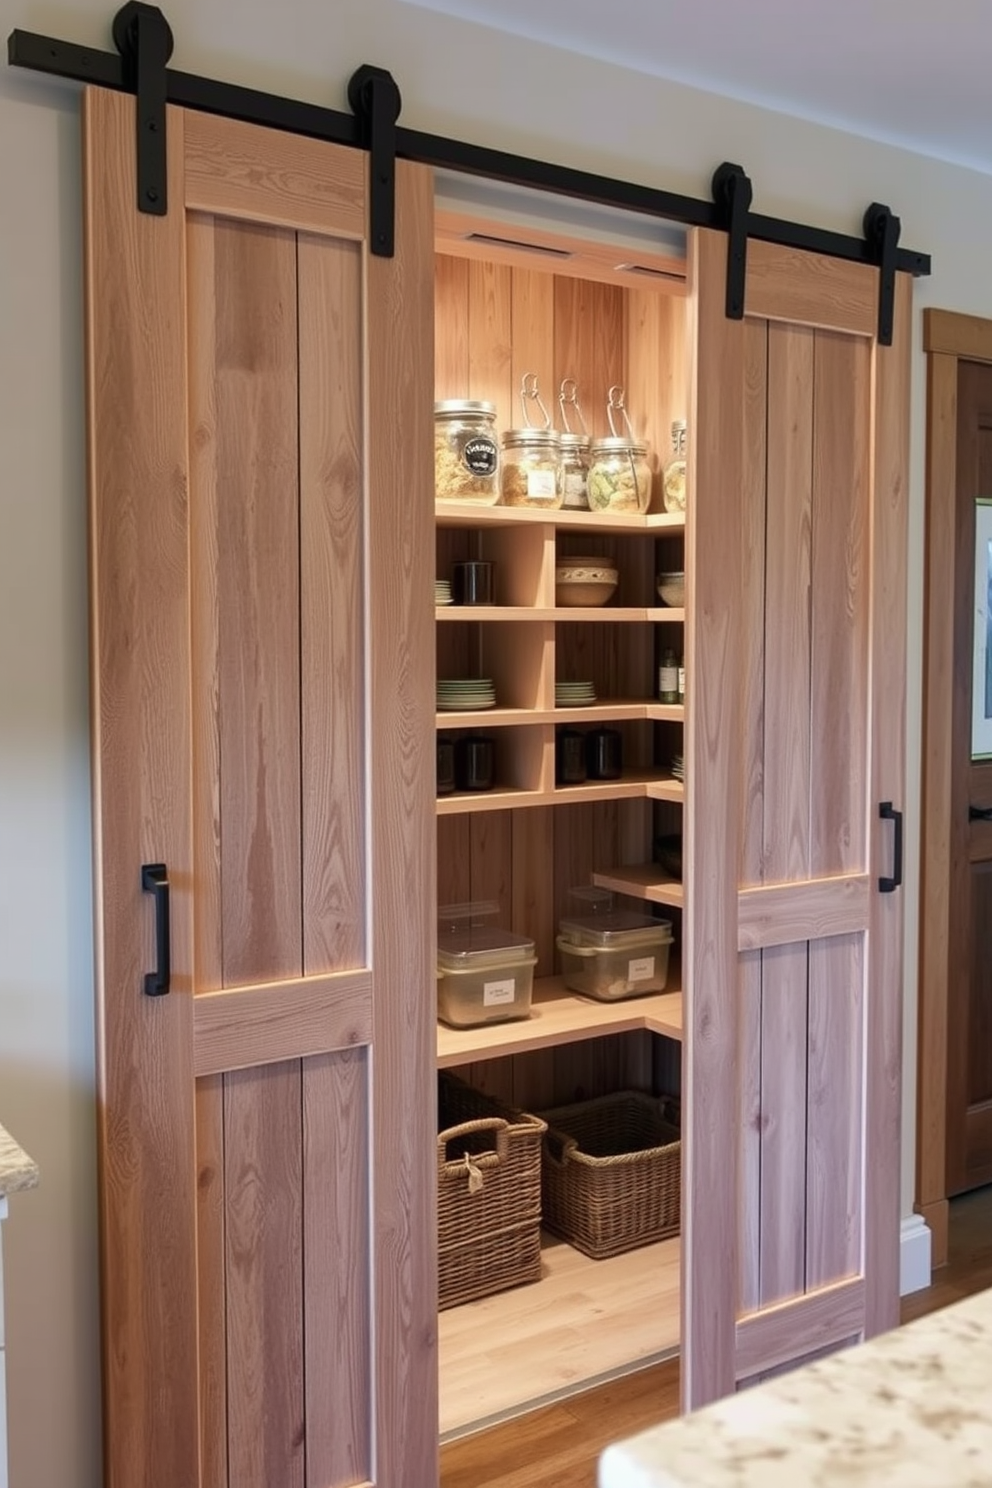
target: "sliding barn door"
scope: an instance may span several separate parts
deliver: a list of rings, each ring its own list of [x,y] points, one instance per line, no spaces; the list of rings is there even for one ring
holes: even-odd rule
[[[687,536],[691,591],[687,616],[687,803],[686,962],[688,1103],[683,1378],[686,1403],[695,1406],[782,1367],[898,1322],[902,893],[879,882],[893,877],[898,835],[904,790],[905,588],[910,284],[898,276],[894,346],[877,345],[878,271],[755,242],[749,243],[745,321],[725,319],[726,239],[701,231],[690,252],[695,314],[694,496]]]
[[[106,1482],[121,1488],[325,1488],[362,1483],[397,1488],[435,1483],[437,1430],[435,1353],[432,874],[432,180],[425,169],[398,165],[395,258],[369,255],[366,155],[179,109],[168,112],[168,216],[137,212],[134,99],[93,90],[85,98],[85,183]],[[143,892],[143,866],[168,879],[170,934],[163,924],[163,890]],[[144,985],[167,952],[172,970],[163,996]]]

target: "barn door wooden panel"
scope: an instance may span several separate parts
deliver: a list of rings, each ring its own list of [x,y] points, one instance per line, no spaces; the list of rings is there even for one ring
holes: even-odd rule
[[[726,251],[722,240],[700,233],[692,257],[695,305],[695,482],[686,542],[693,594],[687,612],[687,806],[689,836],[685,934],[688,1104],[683,1381],[692,1406],[816,1353],[897,1322],[902,894],[880,892],[879,878],[892,875],[893,828],[878,815],[882,800],[901,810],[904,776],[905,568],[909,286],[899,280],[895,345],[884,350],[875,343],[875,271],[756,244],[750,254],[746,320],[722,320]]]
[[[433,1170],[433,852],[431,522],[432,198],[428,171],[398,168],[396,257],[373,260],[366,248],[366,159],[359,153],[174,110],[169,111],[170,215],[144,218],[135,210],[134,100],[93,90],[85,101],[94,716],[101,1058],[100,1076],[107,1482],[158,1488],[314,1488],[437,1480]],[[151,905],[141,894],[141,864],[164,861],[170,882],[172,981],[168,996],[145,997],[141,974],[155,963]]]

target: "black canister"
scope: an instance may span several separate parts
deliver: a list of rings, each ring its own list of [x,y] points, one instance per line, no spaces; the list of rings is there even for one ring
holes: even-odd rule
[[[466,791],[484,791],[492,789],[494,782],[494,742],[491,737],[480,735],[467,735],[458,740],[455,753],[456,769],[456,781],[459,789]]]
[[[622,736],[618,730],[606,727],[593,730],[586,735],[586,761],[588,778],[598,780],[611,780],[619,778],[622,773]]]
[[[556,739],[556,780],[559,785],[571,785],[583,783],[587,779],[585,744],[585,735],[578,730],[563,727],[558,729]]]
[[[462,605],[487,605],[492,603],[493,589],[493,565],[490,561],[470,560],[455,563],[453,569],[453,591],[454,603]]]
[[[437,792],[438,796],[453,793],[456,787],[455,762],[455,747],[453,739],[443,735],[438,737],[436,745]]]

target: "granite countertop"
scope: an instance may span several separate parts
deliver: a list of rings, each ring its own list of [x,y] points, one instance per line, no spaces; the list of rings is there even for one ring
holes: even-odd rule
[[[0,1197],[18,1191],[36,1187],[39,1180],[39,1172],[35,1163],[2,1126],[0,1126]]]
[[[838,1484],[875,1488],[987,1488],[992,1481],[992,1293],[991,1289],[856,1347],[611,1446],[601,1457],[599,1488],[801,1488],[831,1488]]]

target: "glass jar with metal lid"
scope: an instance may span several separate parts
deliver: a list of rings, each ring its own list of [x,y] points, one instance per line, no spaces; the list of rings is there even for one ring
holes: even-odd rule
[[[588,482],[588,497],[590,510],[624,513],[645,513],[651,505],[652,477],[647,444],[637,439],[625,407],[624,389],[615,385],[609,389],[607,409],[611,436],[593,441]],[[622,416],[625,433],[618,432],[618,414]]]
[[[591,442],[579,402],[577,384],[574,378],[564,378],[560,384],[559,401],[562,422],[561,447],[563,487],[563,507],[572,510],[588,510],[588,477],[590,460]],[[569,407],[573,411],[572,415],[581,426],[581,430],[572,430],[569,420]]]
[[[501,470],[501,490],[503,505],[554,509],[562,506],[563,494],[560,434],[550,426],[550,418],[540,396],[537,377],[530,373],[524,375],[520,392],[524,423],[522,427],[506,430],[502,437]],[[535,403],[544,421],[542,428],[528,425],[528,402]]]
[[[499,448],[495,431],[496,408],[494,403],[478,400],[442,400],[435,403],[435,492],[437,500],[489,505],[498,504],[500,497],[499,472]]]
[[[671,424],[672,446],[672,458],[665,467],[663,479],[663,497],[665,510],[670,513],[684,513],[686,509],[687,485],[687,426],[685,420],[677,420]]]

